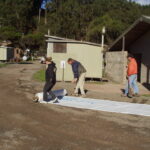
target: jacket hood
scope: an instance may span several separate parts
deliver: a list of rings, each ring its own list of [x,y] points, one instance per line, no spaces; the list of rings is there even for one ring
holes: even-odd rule
[[[50,64],[48,65],[51,66],[55,67],[57,65],[53,62]]]

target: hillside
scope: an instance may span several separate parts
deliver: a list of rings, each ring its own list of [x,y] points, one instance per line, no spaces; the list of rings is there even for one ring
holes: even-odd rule
[[[99,43],[101,40],[101,31],[103,26],[107,27],[106,28],[106,41],[109,45],[117,37],[138,18],[142,15],[150,15],[150,5],[144,6],[138,4],[134,2],[126,0],[58,0],[52,0],[47,6],[47,10],[41,10],[41,17],[39,23],[39,9],[41,4],[41,0],[33,0],[35,1],[27,0],[1,0],[0,3],[1,8],[0,11],[0,40],[9,40],[13,42],[15,46],[20,46],[24,48],[29,47],[37,50],[44,46],[44,40],[43,35],[47,33],[48,29],[50,30],[50,34],[53,35],[70,38],[78,40],[84,40]]]

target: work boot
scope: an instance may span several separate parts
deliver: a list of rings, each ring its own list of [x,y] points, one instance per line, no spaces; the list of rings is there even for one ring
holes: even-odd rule
[[[129,97],[127,98],[131,98],[134,97],[130,94],[126,95]]]
[[[128,97],[131,98],[133,97],[133,93],[131,88],[129,88],[129,90]]]
[[[84,98],[87,96],[84,94],[83,94],[79,97]]]

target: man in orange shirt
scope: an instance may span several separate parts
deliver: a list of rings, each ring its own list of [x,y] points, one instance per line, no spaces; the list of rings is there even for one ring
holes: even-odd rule
[[[127,76],[128,82],[126,87],[124,96],[128,96],[128,97],[132,98],[132,96],[139,96],[139,90],[137,84],[137,76],[138,70],[137,63],[134,57],[130,54],[128,56],[128,63],[127,72]],[[131,91],[133,91],[133,95],[132,93]]]

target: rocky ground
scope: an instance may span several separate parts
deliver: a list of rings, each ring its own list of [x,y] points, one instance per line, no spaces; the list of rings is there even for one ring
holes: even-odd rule
[[[64,107],[48,104],[49,105],[33,103],[32,100],[34,93],[42,91],[42,87],[44,83],[35,81],[32,77],[35,72],[44,67],[44,66],[37,63],[32,64],[15,64],[9,65],[4,68],[0,68],[0,150],[150,150],[150,117],[146,117],[104,112],[98,111],[84,110]],[[128,99],[130,98],[123,98],[120,96],[123,85],[113,84],[114,83],[98,84],[86,83],[87,97],[96,98],[107,99],[121,101],[126,101],[136,103],[143,103],[150,104],[150,101],[148,97],[143,97]],[[74,85],[70,83],[66,83],[58,82],[54,89],[65,88],[68,90],[69,94],[73,91]],[[140,86],[141,94],[148,94],[149,91]]]

